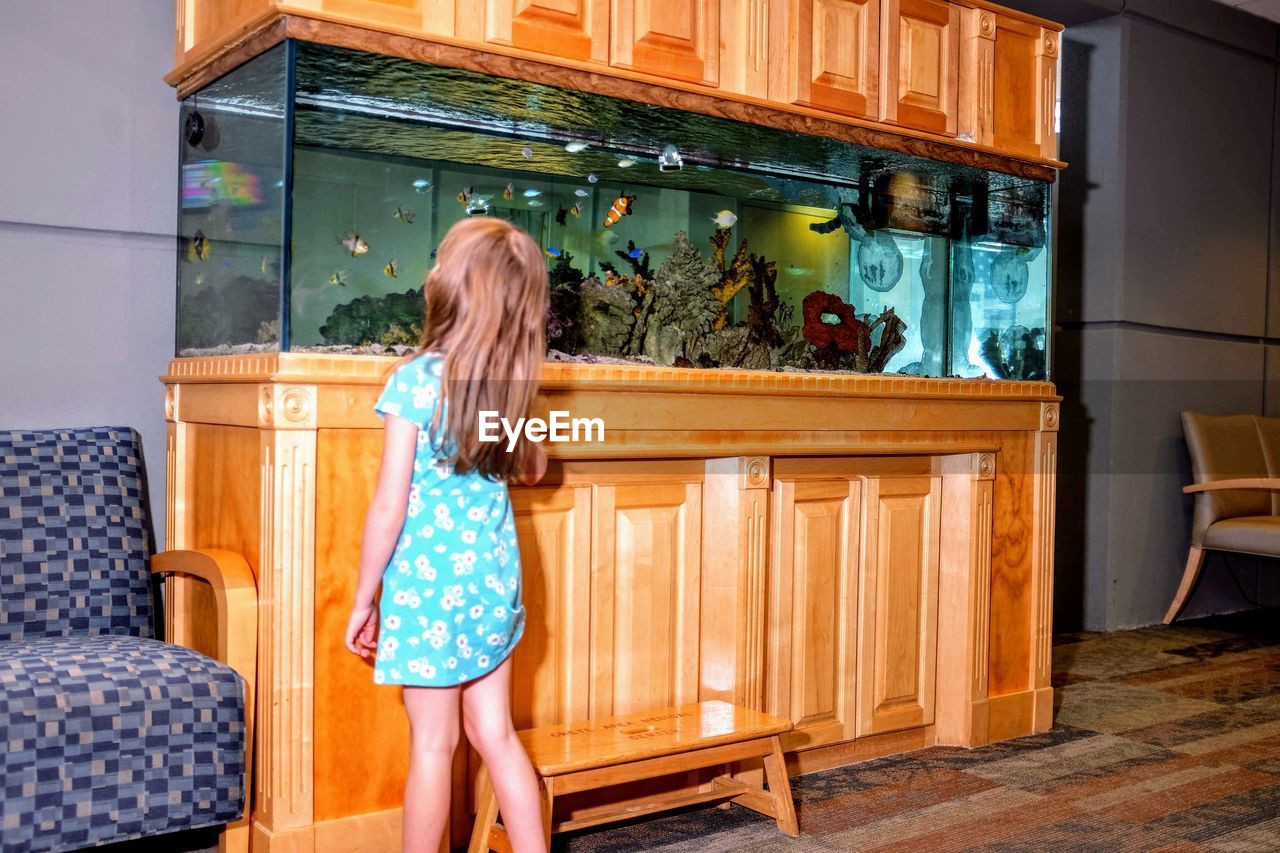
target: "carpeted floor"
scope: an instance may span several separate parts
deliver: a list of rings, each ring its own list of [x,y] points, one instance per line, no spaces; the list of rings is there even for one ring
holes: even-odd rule
[[[1069,634],[1055,639],[1054,660],[1057,711],[1052,732],[973,750],[938,748],[793,778],[802,837],[792,840],[778,832],[772,821],[741,808],[706,808],[557,840],[557,847],[570,853],[601,851],[694,851],[698,853],[855,850],[1130,851],[1228,851],[1232,853],[1280,851],[1280,618],[1261,611],[1200,622],[1106,634]]]

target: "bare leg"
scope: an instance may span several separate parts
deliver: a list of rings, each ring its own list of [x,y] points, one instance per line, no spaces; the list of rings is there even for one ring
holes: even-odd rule
[[[492,672],[463,686],[462,698],[464,727],[469,741],[476,749],[489,769],[491,782],[496,793],[503,824],[515,853],[545,853],[547,846],[544,834],[541,801],[536,777],[527,755],[515,732],[511,719],[509,696],[511,662],[509,658]]]
[[[447,821],[450,802],[452,757],[459,739],[459,688],[405,687],[404,701],[411,725],[411,758],[405,789],[403,819],[403,853],[437,853]]]

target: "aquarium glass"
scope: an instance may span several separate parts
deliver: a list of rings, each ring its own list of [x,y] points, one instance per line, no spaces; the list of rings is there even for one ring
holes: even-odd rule
[[[279,298],[284,349],[376,353],[414,345],[422,328],[422,281],[447,228],[468,216],[500,216],[529,231],[545,251],[551,282],[548,340],[552,360],[644,362],[678,366],[873,372],[1045,379],[1050,269],[1048,184],[792,132],[333,47],[298,43],[287,122],[275,115],[277,133],[290,132],[287,220],[291,245]],[[245,278],[272,288],[271,277],[238,270],[236,334],[208,334],[186,346],[238,351],[273,345],[268,326],[250,316]],[[231,74],[215,85],[228,92],[237,88]],[[248,81],[262,91],[267,73],[260,71]]]
[[[179,355],[280,349],[283,300],[287,298],[284,246],[287,223],[288,75],[290,46],[280,45],[238,68],[183,102],[181,110],[177,350]]]

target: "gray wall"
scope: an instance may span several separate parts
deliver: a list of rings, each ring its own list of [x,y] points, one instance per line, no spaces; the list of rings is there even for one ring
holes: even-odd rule
[[[176,213],[177,102],[162,78],[172,65],[175,5],[169,0],[5,2],[0,27],[0,251],[4,295],[0,326],[0,428],[128,425],[142,432],[156,529],[163,536],[164,466],[163,388],[157,380],[173,351],[175,271],[174,232]]]
[[[1063,40],[1062,157],[1071,164],[1059,181],[1056,379],[1065,398],[1061,436],[1056,605],[1056,628],[1116,629],[1159,622],[1178,585],[1189,544],[1190,499],[1179,492],[1191,477],[1178,416],[1184,408],[1213,413],[1280,413],[1280,394],[1266,394],[1267,379],[1280,380],[1280,300],[1268,298],[1280,278],[1280,258],[1270,258],[1277,221],[1272,177],[1280,174],[1273,123],[1277,96],[1277,26],[1206,0],[1126,0],[1119,11],[1068,28]],[[1279,563],[1213,556],[1186,616],[1231,611],[1250,606],[1229,573],[1233,569],[1249,598],[1274,601]]]

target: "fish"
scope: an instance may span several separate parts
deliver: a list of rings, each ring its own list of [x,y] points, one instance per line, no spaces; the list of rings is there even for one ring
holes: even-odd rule
[[[588,147],[588,143],[580,141],[571,141],[564,146],[565,150],[569,153],[573,154],[580,153]]]
[[[579,188],[574,190],[577,197],[584,198],[589,197],[590,193],[587,189]]]
[[[582,208],[580,203],[576,203],[571,207],[569,209],[568,213],[576,218],[581,218],[582,212]]]
[[[637,195],[623,191],[619,197],[614,201],[604,220],[603,225],[604,228],[610,228],[615,224],[625,215],[631,215],[633,212],[633,206]]]
[[[420,178],[412,182],[412,185],[415,191],[420,194],[425,193],[431,186],[431,181],[424,178]]]
[[[711,219],[716,225],[718,229],[728,229],[733,227],[736,223],[738,219],[737,215],[732,211],[727,209],[723,209],[715,214]]]
[[[627,256],[632,259],[639,259],[644,253],[643,249],[637,248],[633,248],[627,252]]]
[[[393,212],[393,217],[405,224],[412,224],[417,216],[413,211],[400,206],[397,206]]]
[[[558,225],[562,226],[566,225],[566,218],[569,211],[561,205],[555,215],[555,220]]]
[[[531,159],[533,156],[533,152],[531,148],[526,146],[521,149],[521,155],[526,159]]]
[[[270,255],[264,255],[260,266],[261,272],[264,276],[273,275],[278,266],[278,261]]]
[[[505,187],[502,194],[504,199],[508,201],[512,200],[514,196],[514,186],[510,181]]]
[[[457,194],[456,198],[459,203],[466,205],[469,203],[474,193],[474,188],[471,186],[467,186]]]
[[[399,266],[396,260],[392,259],[383,267],[383,274],[390,278],[398,278]]]
[[[545,202],[540,199],[532,199],[527,202],[529,207],[539,208],[545,206]]]
[[[563,252],[560,248],[550,247],[544,250],[544,251],[547,256],[554,259],[558,259],[563,256]]]
[[[784,271],[789,275],[798,276],[807,275],[815,271],[809,268],[793,266],[788,266]]]
[[[203,271],[196,273],[195,280],[195,285],[198,287],[203,285],[205,280],[205,275]]]
[[[614,244],[620,239],[618,234],[610,230],[603,230],[600,235],[600,240],[605,246]]]
[[[438,249],[432,249],[429,256],[431,260],[435,260],[437,256]]]
[[[187,256],[189,261],[203,261],[208,260],[211,255],[212,249],[212,243],[204,234],[202,230],[197,230],[187,245]]]
[[[618,159],[617,166],[624,169],[634,166],[636,162],[633,158],[626,157]]]
[[[542,191],[534,188],[530,188],[523,191],[523,196],[527,198],[535,198],[542,195]]]
[[[351,253],[352,257],[356,257],[368,253],[370,248],[368,243],[355,232],[353,231],[344,236],[341,241],[342,245]]]
[[[593,173],[587,175],[587,181],[592,184],[598,183],[599,177]]]
[[[341,286],[345,287],[348,281],[348,273],[344,270],[336,270],[328,279],[328,284],[336,286]]]

